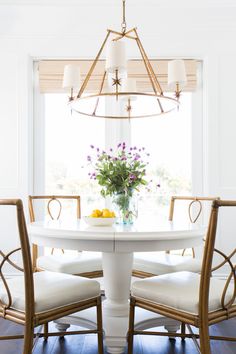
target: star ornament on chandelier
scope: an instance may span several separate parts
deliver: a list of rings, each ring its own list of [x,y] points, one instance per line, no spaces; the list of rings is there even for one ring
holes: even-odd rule
[[[132,107],[129,103],[126,107],[126,110],[129,114],[131,112],[132,108]]]
[[[121,87],[121,78],[118,77],[118,70],[115,71],[116,75],[115,78],[112,78],[113,84],[112,82],[112,86],[115,86],[116,88],[116,100],[118,100],[118,94],[119,90],[118,89],[120,85]]]
[[[132,108],[131,103],[131,101],[129,97],[128,102],[125,108],[127,113],[128,113],[128,116],[130,120]]]
[[[119,86],[117,85],[121,86],[121,78],[112,78],[113,81],[112,86],[116,86],[114,85]]]

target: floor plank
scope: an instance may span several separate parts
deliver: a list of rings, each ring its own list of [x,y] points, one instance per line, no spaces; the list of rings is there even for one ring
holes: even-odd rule
[[[46,341],[39,339],[35,349],[34,354],[97,354],[97,342],[96,335],[84,335],[66,336],[65,338],[61,339],[57,337],[51,337]],[[134,354],[196,354],[198,353],[192,341],[188,339],[184,341],[180,339],[170,340],[165,337],[143,336],[135,336],[134,350]],[[232,319],[211,327],[211,334],[218,335],[222,335],[235,336],[236,324],[236,319]],[[236,343],[219,341],[212,341],[212,354],[236,354]],[[20,354],[22,351],[22,340],[12,340],[10,341],[0,341],[0,354]],[[9,321],[1,319],[0,322],[0,329],[1,335],[19,334],[24,332],[22,326],[17,325]],[[51,330],[55,330],[54,324],[50,324]],[[76,327],[72,326],[71,329],[79,329]]]

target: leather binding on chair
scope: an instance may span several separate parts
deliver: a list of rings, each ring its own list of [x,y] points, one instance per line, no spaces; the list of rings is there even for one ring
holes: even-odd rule
[[[37,245],[33,245],[32,256],[33,254],[33,263],[34,271],[39,271],[46,270],[54,272],[58,272],[82,276],[92,278],[102,277],[102,258],[101,253],[97,252],[78,252],[77,256],[69,256],[65,254],[63,250],[60,256],[53,254],[53,249],[51,255],[43,256],[38,257],[38,249]],[[29,205],[30,221],[33,222],[35,221],[34,202],[36,200],[47,200],[47,208],[48,214],[51,219],[54,219],[53,215],[50,208],[53,201],[57,202],[59,206],[59,211],[57,216],[56,214],[56,219],[60,219],[62,208],[61,200],[72,200],[76,201],[76,215],[79,220],[81,216],[80,197],[81,196],[72,196],[29,196]]]
[[[46,338],[50,336],[60,336],[72,334],[77,334],[96,333],[98,337],[98,350],[99,354],[103,354],[103,339],[102,318],[101,305],[100,284],[94,280],[61,273],[43,272],[33,273],[31,259],[30,248],[24,215],[22,201],[18,199],[13,200],[0,200],[0,208],[14,206],[17,212],[18,229],[20,240],[20,247],[8,253],[1,249],[0,254],[1,259],[0,266],[0,276],[2,283],[0,294],[0,317],[25,326],[24,335],[1,336],[0,340],[24,338],[23,354],[30,354],[33,348],[34,328],[40,325],[44,325],[44,333],[37,334],[37,336]],[[48,333],[48,322],[91,307],[96,307],[97,315],[97,328],[93,330]],[[3,269],[6,263],[23,273],[10,279],[5,279]],[[21,252],[23,264],[23,267],[16,264],[11,258],[16,252]]]
[[[192,250],[193,257],[184,255],[185,249],[182,253],[182,255],[176,255],[169,252],[163,254],[159,252],[145,253],[147,252],[139,252],[134,254],[133,275],[140,278],[144,278],[156,275],[168,274],[169,273],[183,271],[189,271],[199,273],[201,269],[201,260],[195,258],[195,253],[193,248]],[[169,220],[173,221],[175,202],[178,201],[189,201],[188,212],[188,217],[190,222],[195,223],[199,218],[202,212],[202,202],[211,202],[216,199],[220,199],[217,197],[202,197],[198,196],[194,197],[190,196],[172,196],[171,199],[169,213]],[[192,216],[192,209],[195,204],[199,207],[198,211],[195,217]]]
[[[151,334],[162,335],[172,337],[193,338],[198,350],[202,354],[211,354],[210,339],[221,340],[236,341],[235,337],[213,336],[209,336],[209,326],[216,323],[232,318],[236,316],[236,265],[232,263],[236,253],[236,248],[227,256],[221,251],[215,248],[215,243],[217,231],[217,224],[219,209],[230,209],[236,216],[236,201],[226,201],[217,199],[213,201],[204,250],[201,273],[197,274],[192,272],[178,272],[157,276],[135,281],[132,286],[130,304],[130,312],[128,342],[128,354],[133,354],[133,336],[138,334],[147,335]],[[181,333],[173,333],[142,331],[135,330],[134,324],[135,312],[136,306],[182,322]],[[212,277],[213,272],[227,265],[230,271],[226,280]],[[213,267],[213,257],[214,253],[221,257],[219,263]],[[191,325],[199,328],[199,334],[193,333]],[[186,333],[186,324],[189,331],[189,333]],[[198,343],[196,339],[200,339],[200,346]]]

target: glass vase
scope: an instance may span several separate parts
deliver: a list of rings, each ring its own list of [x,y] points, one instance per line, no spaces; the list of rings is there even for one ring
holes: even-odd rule
[[[137,200],[137,198],[134,194],[130,195],[124,192],[122,193],[118,193],[114,195],[112,200],[117,218],[118,218],[118,223],[125,224],[133,224],[138,215]]]

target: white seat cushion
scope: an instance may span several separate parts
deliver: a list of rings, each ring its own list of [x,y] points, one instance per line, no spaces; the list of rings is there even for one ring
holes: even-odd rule
[[[74,303],[94,297],[100,296],[100,284],[94,280],[72,275],[45,271],[43,272],[34,273],[35,310],[36,313],[47,311],[56,308]],[[22,311],[25,311],[25,301],[24,280],[24,276],[17,276],[7,281],[12,297],[12,308]],[[0,299],[7,303],[8,299],[6,292],[3,286],[1,286],[0,293]]]
[[[175,273],[152,277],[135,281],[132,286],[132,295],[138,297],[160,304],[183,311],[192,313],[193,314],[198,314],[199,296],[200,274],[189,272],[178,272]],[[223,308],[221,306],[221,298],[223,289],[225,285],[225,280],[223,280],[212,278],[209,299],[209,312]],[[228,290],[226,298],[226,302],[232,297],[233,291],[233,285]]]
[[[133,269],[139,271],[147,272],[152,274],[159,275],[176,272],[183,271],[187,271],[199,273],[201,269],[201,260],[190,257],[177,255],[167,254],[163,254],[159,252],[142,252],[140,253],[135,253],[134,258]]]
[[[95,252],[81,252],[76,256],[70,256],[65,254],[59,255],[52,255],[39,257],[37,260],[37,267],[41,269],[56,272],[71,274],[76,274],[95,271],[102,270],[102,257],[101,253]]]

